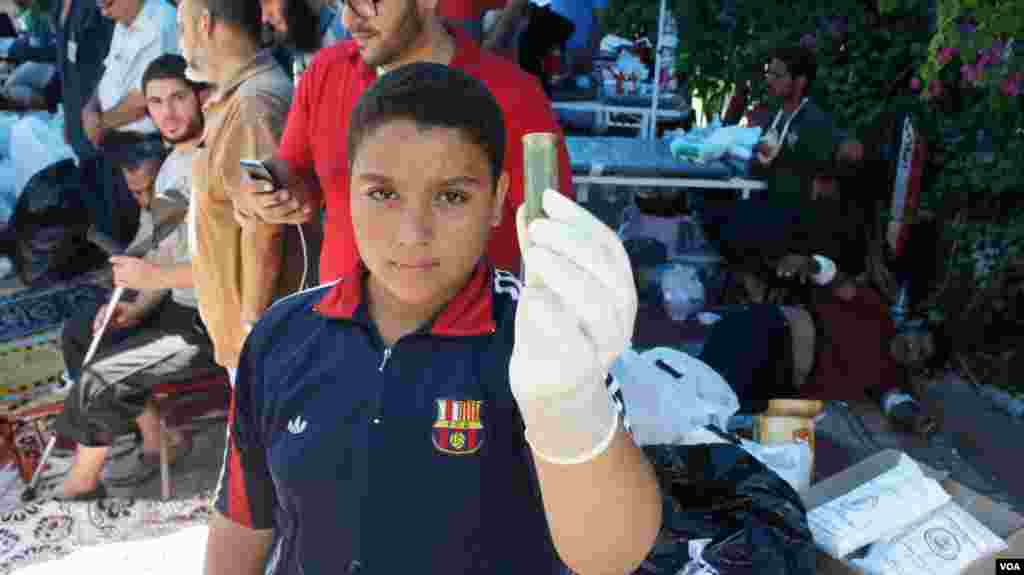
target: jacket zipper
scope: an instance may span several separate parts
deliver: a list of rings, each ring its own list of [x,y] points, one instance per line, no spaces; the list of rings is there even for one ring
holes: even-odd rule
[[[383,357],[381,363],[379,364],[378,371],[382,372],[391,356],[392,352],[392,347],[385,347]]]

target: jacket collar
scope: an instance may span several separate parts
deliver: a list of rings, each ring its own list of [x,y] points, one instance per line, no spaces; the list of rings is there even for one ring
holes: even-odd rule
[[[494,270],[486,260],[481,260],[466,284],[429,324],[419,331],[437,336],[460,337],[488,335],[496,330],[493,308],[493,294]],[[325,317],[361,322],[370,322],[365,297],[365,283],[368,272],[361,261],[355,269],[345,275],[329,289],[313,308]]]
[[[253,56],[232,78],[216,89],[207,102],[205,107],[207,108],[226,99],[243,83],[247,80],[260,73],[268,71],[277,65],[270,49],[262,49]]]

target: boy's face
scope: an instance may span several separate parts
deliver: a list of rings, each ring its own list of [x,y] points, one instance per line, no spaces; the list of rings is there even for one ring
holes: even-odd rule
[[[418,306],[436,306],[445,303],[460,290],[485,252],[491,228],[499,224],[508,180],[503,174],[494,190],[490,164],[484,151],[455,130],[442,128],[421,129],[409,120],[394,120],[366,135],[353,159],[351,174],[351,213],[358,250],[371,275],[371,281],[400,303]]]
[[[126,165],[122,167],[128,189],[142,209],[148,209],[154,194],[154,183],[159,170],[160,165],[158,161],[154,160],[146,160],[132,165]]]

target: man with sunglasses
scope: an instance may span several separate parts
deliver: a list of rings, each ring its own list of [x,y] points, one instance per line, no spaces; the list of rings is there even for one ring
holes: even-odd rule
[[[357,256],[351,219],[347,156],[348,120],[359,97],[378,77],[401,65],[421,61],[446,64],[482,81],[495,96],[506,118],[508,151],[503,167],[510,177],[510,188],[501,219],[489,242],[488,257],[494,265],[514,272],[520,269],[520,253],[513,217],[524,194],[522,136],[533,131],[562,134],[549,102],[538,82],[509,61],[483,50],[458,29],[445,25],[439,15],[437,0],[345,0],[342,15],[352,39],[321,50],[300,80],[280,146],[274,159],[267,163],[280,187],[244,181],[234,206],[240,220],[257,219],[270,223],[285,224],[308,222],[325,206],[327,214],[319,267],[321,283],[336,280],[355,264]],[[572,196],[571,172],[566,147],[560,144],[560,192]]]

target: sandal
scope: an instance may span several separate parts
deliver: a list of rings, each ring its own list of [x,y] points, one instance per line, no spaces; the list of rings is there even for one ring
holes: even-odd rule
[[[141,451],[137,456],[137,461],[131,473],[121,478],[108,479],[108,483],[117,487],[131,487],[140,485],[148,481],[160,473],[160,454],[148,454]],[[191,451],[193,446],[191,438],[186,435],[182,441],[170,447],[170,468],[176,468]]]

